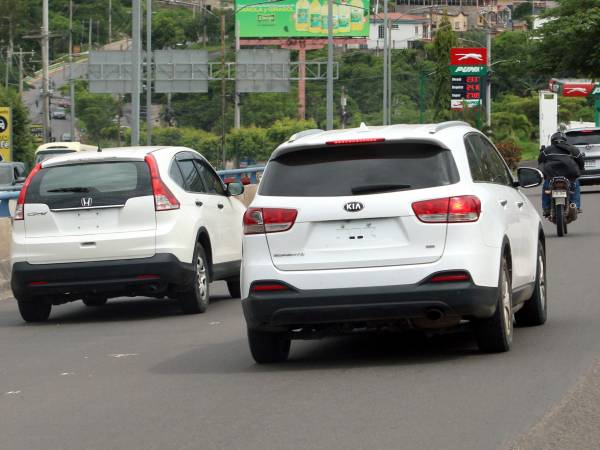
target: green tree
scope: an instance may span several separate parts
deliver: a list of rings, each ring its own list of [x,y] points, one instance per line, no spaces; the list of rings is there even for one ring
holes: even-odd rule
[[[94,94],[89,92],[82,81],[76,85],[77,89],[76,96],[76,108],[78,118],[83,128],[85,128],[88,142],[94,144],[99,143],[103,139],[116,137],[115,128],[113,121],[119,110],[119,105],[117,101],[114,97],[108,94]]]
[[[532,3],[530,2],[528,3],[522,3],[516,6],[512,15],[513,20],[524,20],[530,16],[531,16],[532,10]]]
[[[449,111],[450,107],[451,93],[451,76],[448,67],[450,64],[450,49],[458,46],[458,40],[456,34],[452,28],[446,12],[445,12],[434,39],[431,49],[431,58],[434,62],[435,72],[433,76],[434,92],[433,105],[434,111],[434,119],[437,120],[446,118],[450,115]]]
[[[598,37],[600,33],[600,0],[560,0],[559,6],[546,13],[551,20],[542,27],[539,33],[540,40],[536,60],[538,65],[549,76],[589,77],[596,78],[600,77],[600,41]]]
[[[33,159],[34,147],[33,139],[29,127],[29,122],[27,109],[22,102],[20,96],[12,89],[6,89],[0,86],[0,105],[5,106],[10,106],[12,110],[13,148],[14,152],[14,160],[31,164]]]

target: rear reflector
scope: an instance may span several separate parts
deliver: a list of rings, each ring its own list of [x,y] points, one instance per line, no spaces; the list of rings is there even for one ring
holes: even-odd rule
[[[155,203],[155,211],[161,211],[179,209],[180,205],[177,199],[161,179],[156,160],[153,155],[149,154],[145,157],[145,161],[150,169],[152,186]]]
[[[476,196],[458,196],[447,198],[435,199],[418,202],[412,204],[412,209],[419,220],[425,223],[450,223],[473,222],[478,221],[481,211],[481,202]]]
[[[256,283],[251,286],[251,292],[268,292],[285,291],[289,290],[289,287],[283,284],[277,283]]]
[[[351,139],[337,140],[327,141],[325,145],[346,145],[359,144],[376,143],[385,142],[385,138],[363,138],[359,139]]]
[[[28,188],[33,178],[41,169],[41,165],[39,162],[32,170],[26,179],[18,197],[14,216],[12,220],[24,220],[24,207]]]
[[[468,273],[464,272],[448,272],[450,273],[445,273],[433,276],[428,282],[434,283],[453,282],[470,281],[470,277]]]
[[[49,284],[48,282],[42,281],[34,281],[29,283],[29,286],[40,286]]]
[[[244,215],[243,220],[244,234],[248,235],[253,234],[259,234],[281,232],[291,229],[295,222],[298,211],[295,209],[271,208],[249,208]]]

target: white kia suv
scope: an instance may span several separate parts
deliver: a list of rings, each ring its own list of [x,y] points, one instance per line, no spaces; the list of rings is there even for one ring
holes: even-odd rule
[[[244,254],[241,273],[242,299],[251,353],[258,363],[282,361],[288,357],[291,339],[313,338],[362,330],[392,330],[404,327],[431,329],[450,327],[464,321],[472,321],[480,349],[491,352],[508,351],[513,339],[513,315],[519,324],[538,325],[546,321],[545,240],[539,215],[519,187],[538,187],[543,177],[537,169],[520,169],[517,182],[493,144],[481,133],[463,122],[450,122],[434,125],[400,125],[329,131],[311,130],[297,134],[274,151],[267,165],[256,196],[244,216]]]
[[[231,296],[239,296],[239,276],[242,246],[242,218],[246,207],[234,197],[244,192],[241,183],[224,184],[206,159],[191,149],[175,147],[135,147],[82,152],[56,157],[42,162],[33,169],[20,193],[13,219],[11,256],[12,272],[11,286],[22,316],[27,321],[45,321],[54,305],[80,299],[88,306],[102,306],[110,297],[125,296],[169,297],[178,299],[184,313],[205,312],[209,301],[209,283],[214,280],[227,280]]]

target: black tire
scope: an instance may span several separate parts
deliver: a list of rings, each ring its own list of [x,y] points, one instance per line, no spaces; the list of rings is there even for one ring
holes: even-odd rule
[[[526,301],[521,309],[515,315],[515,319],[518,326],[536,326],[543,325],[547,319],[547,301],[546,278],[546,264],[545,249],[540,241],[538,246],[535,288],[534,292],[531,298]]]
[[[558,203],[555,207],[555,217],[557,229],[557,233],[559,237],[562,237],[565,233],[565,224],[564,209],[564,205]]]
[[[248,340],[251,353],[255,361],[260,364],[283,362],[287,360],[290,351],[291,341],[284,333],[272,333],[248,330]]]
[[[498,297],[496,310],[493,316],[487,319],[480,319],[475,322],[475,333],[479,349],[484,352],[491,353],[497,353],[509,351],[512,345],[513,335],[512,291],[511,284],[511,280],[506,259],[502,257],[498,293]]]
[[[179,296],[179,301],[181,309],[185,314],[191,314],[204,313],[207,309],[209,303],[210,295],[209,289],[210,285],[210,273],[208,260],[204,249],[200,243],[196,243],[193,260],[193,265],[195,272],[193,283],[191,287],[186,291],[182,292]]]
[[[240,279],[239,277],[237,278],[227,280],[227,285],[229,293],[232,298],[240,298],[241,294]]]
[[[102,306],[106,304],[108,299],[107,297],[97,296],[89,296],[82,299],[82,300],[85,305],[89,307],[98,307]]]
[[[52,307],[51,303],[47,303],[35,301],[18,301],[18,305],[20,313],[23,319],[27,322],[44,322],[49,318]]]

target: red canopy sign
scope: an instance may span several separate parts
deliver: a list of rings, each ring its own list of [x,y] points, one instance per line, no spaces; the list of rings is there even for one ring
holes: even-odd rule
[[[482,66],[487,65],[487,48],[451,48],[451,65],[456,66]]]
[[[553,92],[558,93],[565,97],[588,97],[594,90],[596,86],[594,82],[582,80],[579,81],[575,80],[568,80],[552,79],[549,84],[550,90]]]

